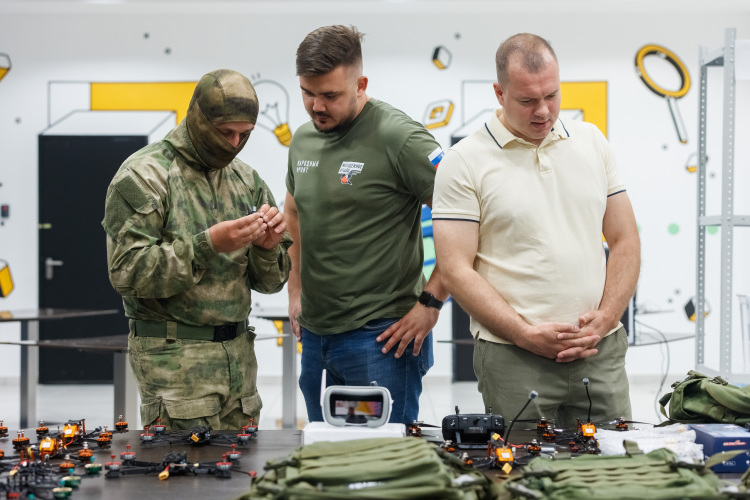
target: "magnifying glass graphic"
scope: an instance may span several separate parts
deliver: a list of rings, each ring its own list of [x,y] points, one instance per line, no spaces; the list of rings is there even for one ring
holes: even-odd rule
[[[686,95],[690,88],[690,77],[687,69],[683,62],[671,51],[665,47],[653,44],[649,44],[640,48],[637,53],[635,59],[636,70],[640,78],[647,87],[655,94],[666,99],[673,122],[675,126],[679,141],[684,144],[687,143],[687,135],[683,121],[676,101]],[[661,57],[671,64],[679,74],[681,80],[681,84],[679,90],[672,90],[666,89],[657,84],[648,74],[644,65],[644,61],[647,57],[653,55]]]

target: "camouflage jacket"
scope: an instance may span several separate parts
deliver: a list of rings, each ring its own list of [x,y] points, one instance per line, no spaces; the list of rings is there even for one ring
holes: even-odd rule
[[[144,147],[126,160],[113,178],[107,193],[103,226],[106,232],[109,275],[113,287],[122,295],[126,316],[135,319],[176,321],[194,325],[215,325],[246,320],[251,309],[251,289],[263,293],[277,293],[287,281],[291,265],[287,250],[291,243],[289,234],[273,249],[267,250],[253,245],[230,253],[217,253],[212,246],[208,229],[218,222],[236,219],[267,203],[275,206],[273,196],[256,171],[236,158],[223,169],[209,169],[201,165],[183,121],[161,141]]]

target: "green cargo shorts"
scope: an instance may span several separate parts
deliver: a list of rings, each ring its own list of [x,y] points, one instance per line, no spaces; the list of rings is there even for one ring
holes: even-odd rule
[[[130,363],[139,386],[141,401],[141,417],[143,426],[152,425],[160,418],[162,424],[171,430],[188,430],[200,425],[208,425],[217,430],[234,430],[248,424],[251,417],[257,426],[262,403],[256,387],[257,375],[257,362],[254,351],[255,334],[252,330],[243,332],[230,341],[220,342],[180,339],[169,341],[163,338],[135,336],[132,321],[128,341]]]
[[[622,417],[629,420],[632,415],[625,361],[628,343],[626,330],[622,327],[600,341],[597,346],[598,353],[592,356],[567,363],[559,363],[554,360],[542,357],[514,345],[494,343],[479,339],[475,341],[473,365],[486,410],[501,415],[508,421],[514,418],[528,400],[529,394],[534,389],[539,395],[526,409],[519,419],[538,419],[542,417],[552,419],[555,427],[568,429],[575,428],[577,419],[587,420],[589,404],[582,378],[589,378],[589,390],[592,402],[591,418],[593,422],[598,423]]]

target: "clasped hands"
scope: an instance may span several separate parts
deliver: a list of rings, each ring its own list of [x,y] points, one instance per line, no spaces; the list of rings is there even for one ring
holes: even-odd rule
[[[228,253],[248,246],[252,244],[267,249],[273,248],[282,241],[286,227],[283,215],[277,208],[264,204],[255,212],[234,220],[220,222],[209,228],[209,233],[215,250],[219,253]]]
[[[528,331],[524,336],[519,346],[537,354],[561,362],[568,362],[594,355],[598,352],[595,345],[611,330],[610,321],[602,311],[588,311],[580,316],[578,320],[579,324],[555,323],[543,323],[529,327]]]

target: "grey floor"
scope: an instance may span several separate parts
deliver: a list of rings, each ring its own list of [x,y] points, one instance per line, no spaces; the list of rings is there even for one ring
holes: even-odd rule
[[[87,427],[92,429],[97,426],[113,426],[113,387],[109,385],[40,385],[38,392],[38,417],[48,425],[60,424],[72,419],[86,419]],[[451,383],[447,378],[427,376],[424,380],[424,389],[420,402],[420,419],[426,423],[440,425],[444,416],[455,413],[454,407],[458,406],[462,413],[480,413],[484,411],[481,398],[474,382]],[[630,379],[630,391],[634,420],[655,423],[660,421],[655,405],[655,400],[661,377],[640,375]],[[281,427],[282,408],[281,381],[276,378],[261,379],[258,385],[264,404],[259,425],[260,429],[275,429]],[[19,386],[17,381],[0,381],[0,418],[14,436],[19,426]],[[297,399],[297,422],[300,429],[306,422],[306,413],[303,399],[298,390]],[[669,375],[659,395],[668,391],[669,385],[684,375]]]

